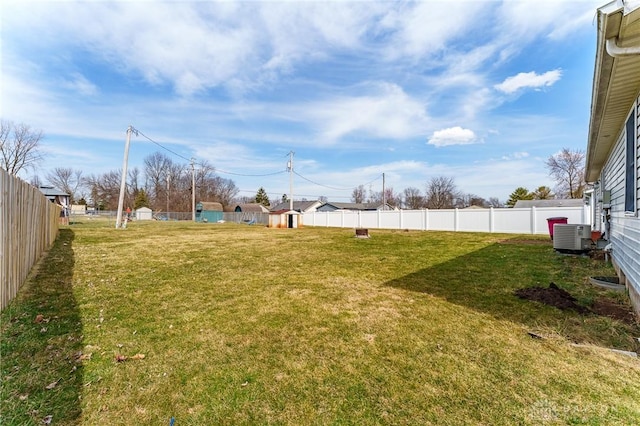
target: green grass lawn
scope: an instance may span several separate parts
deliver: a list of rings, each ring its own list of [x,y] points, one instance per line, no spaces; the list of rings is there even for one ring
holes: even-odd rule
[[[166,222],[130,223],[126,230],[115,230],[112,223],[88,220],[62,229],[59,239],[0,319],[2,368],[0,425],[74,424],[101,425],[166,425],[175,417],[175,425],[254,424],[450,425],[577,424],[602,425],[640,424],[640,361],[605,349],[638,350],[639,325],[601,316],[567,311],[514,297],[515,289],[556,283],[586,306],[604,298],[623,305],[626,297],[589,286],[586,277],[613,273],[601,260],[555,254],[547,237],[488,234],[370,230],[371,239],[356,239],[352,229],[309,228],[285,230],[243,225]]]

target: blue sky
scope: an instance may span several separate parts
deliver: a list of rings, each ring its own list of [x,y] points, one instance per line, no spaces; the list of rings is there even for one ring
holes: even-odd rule
[[[295,175],[294,199],[326,196],[333,201],[348,201],[354,187],[361,184],[380,192],[384,172],[387,186],[398,192],[409,186],[423,190],[431,176],[451,176],[462,191],[505,201],[516,187],[552,186],[544,161],[563,147],[585,150],[595,53],[595,12],[605,1],[472,1],[370,2],[366,1],[298,2],[129,1],[125,2],[4,1],[2,7],[1,118],[43,129],[41,177],[54,167],[72,167],[93,175],[122,167],[126,130],[129,125],[183,157],[210,161],[223,177],[233,179],[244,195],[252,196],[261,185],[273,198],[289,191],[289,174],[264,175],[285,170],[289,151],[295,151],[294,163]],[[129,167],[142,167],[143,157],[161,149],[145,138],[132,137]],[[176,162],[186,162],[164,150]]]

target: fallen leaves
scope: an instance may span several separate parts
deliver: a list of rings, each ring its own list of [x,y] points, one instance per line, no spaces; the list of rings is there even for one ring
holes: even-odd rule
[[[120,354],[116,354],[115,357],[115,361],[119,363],[124,362],[128,360],[141,360],[145,358],[145,354],[139,353],[132,356],[128,356]]]
[[[51,383],[45,387],[45,389],[50,390],[54,389],[59,383],[62,379],[61,378],[56,381]]]
[[[80,361],[89,360],[92,358],[92,353],[86,353],[78,352],[76,355],[76,361]]]

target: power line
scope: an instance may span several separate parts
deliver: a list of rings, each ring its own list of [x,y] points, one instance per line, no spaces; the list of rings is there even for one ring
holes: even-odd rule
[[[191,162],[191,159],[185,157],[166,147],[147,136],[143,133],[141,131],[137,130],[137,134],[138,133],[151,142],[156,145],[167,151],[180,158],[183,159],[188,162]]]
[[[176,156],[188,162],[192,162],[192,158],[187,158],[176,152],[166,147],[160,143],[154,140],[138,130],[134,129],[134,132],[141,135],[148,140],[154,144]],[[218,169],[214,166],[215,172],[232,175],[238,176],[249,177],[262,177],[275,175],[287,172],[285,170],[275,172],[263,174],[248,174],[236,173],[222,170]],[[199,166],[203,166],[203,163],[193,163]]]
[[[296,194],[297,197],[301,197],[314,199],[318,199],[321,197],[316,194]],[[251,190],[239,189],[238,191],[239,193],[243,193],[256,194],[257,190]],[[266,194],[270,196],[280,197],[281,195],[285,195],[287,194],[283,194],[274,192],[269,192],[265,191]],[[330,198],[348,199],[352,198],[349,196],[331,196]]]
[[[334,190],[346,191],[354,189],[352,188],[354,187],[344,188],[339,188],[321,184],[305,177],[294,171],[292,172],[301,178],[315,185]],[[371,181],[361,185],[365,186],[368,185],[376,181],[382,177],[382,174]]]
[[[258,177],[271,176],[280,174],[288,172],[285,170],[283,170],[271,173],[263,174],[245,174],[230,172],[222,170],[215,168],[215,172],[232,175],[238,176],[249,177]]]
[[[131,127],[131,131],[137,135],[141,135],[149,141],[170,153],[190,163],[194,162],[192,158],[188,158],[170,149],[146,135],[141,131]],[[290,170],[283,170],[280,171],[262,174],[248,174],[232,172],[219,169],[214,167],[214,172],[236,176],[247,177],[264,177],[278,175],[284,173]],[[318,186],[333,190],[344,191],[352,190],[354,187],[344,188],[333,187],[316,182],[298,173],[292,169],[291,171],[299,177],[308,182]],[[361,185],[365,186],[369,185],[382,177],[382,174],[368,182]],[[205,166],[201,163],[192,163],[199,166]],[[291,154],[287,154],[288,157]]]

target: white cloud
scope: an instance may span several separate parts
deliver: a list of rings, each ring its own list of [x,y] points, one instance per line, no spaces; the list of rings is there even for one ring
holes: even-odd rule
[[[432,136],[428,139],[428,144],[438,147],[456,145],[462,145],[473,144],[479,141],[478,140],[476,134],[471,130],[469,130],[458,126],[444,129],[433,132]]]
[[[514,153],[507,155],[501,156],[502,160],[508,160],[517,159],[515,160],[523,159],[529,157],[530,154],[527,152],[514,152]]]
[[[542,87],[547,87],[552,85],[560,79],[562,72],[559,68],[555,70],[549,71],[542,74],[538,74],[533,71],[525,73],[518,73],[517,75],[506,78],[503,82],[494,86],[498,90],[507,94],[512,94],[524,88],[531,88],[538,89]]]
[[[424,105],[404,92],[402,88],[394,84],[384,83],[374,83],[368,89],[371,93],[367,95],[336,98],[312,104],[303,109],[303,114],[311,124],[319,130],[322,141],[332,143],[347,135],[357,133],[363,133],[370,137],[381,138],[402,139],[422,134],[426,128],[427,118]]]
[[[515,40],[528,41],[540,36],[552,38],[558,38],[568,34],[570,30],[575,31],[578,27],[574,24],[578,22],[587,30],[595,14],[597,8],[604,3],[598,0],[560,1],[522,0],[512,1],[508,0],[501,2],[497,15],[500,26],[500,31],[505,31],[507,36]],[[589,12],[591,16],[591,20],[585,18]]]
[[[99,92],[98,87],[81,74],[79,73],[74,73],[71,77],[71,79],[64,82],[62,86],[75,92],[80,95],[85,96],[91,96],[95,95]]]
[[[482,2],[417,2],[391,8],[381,22],[381,28],[391,32],[391,41],[387,48],[386,56],[391,59],[406,57],[417,59],[436,53],[441,50],[450,48],[449,44],[458,37],[467,34],[469,27],[473,27],[484,21],[484,16],[491,10]]]

